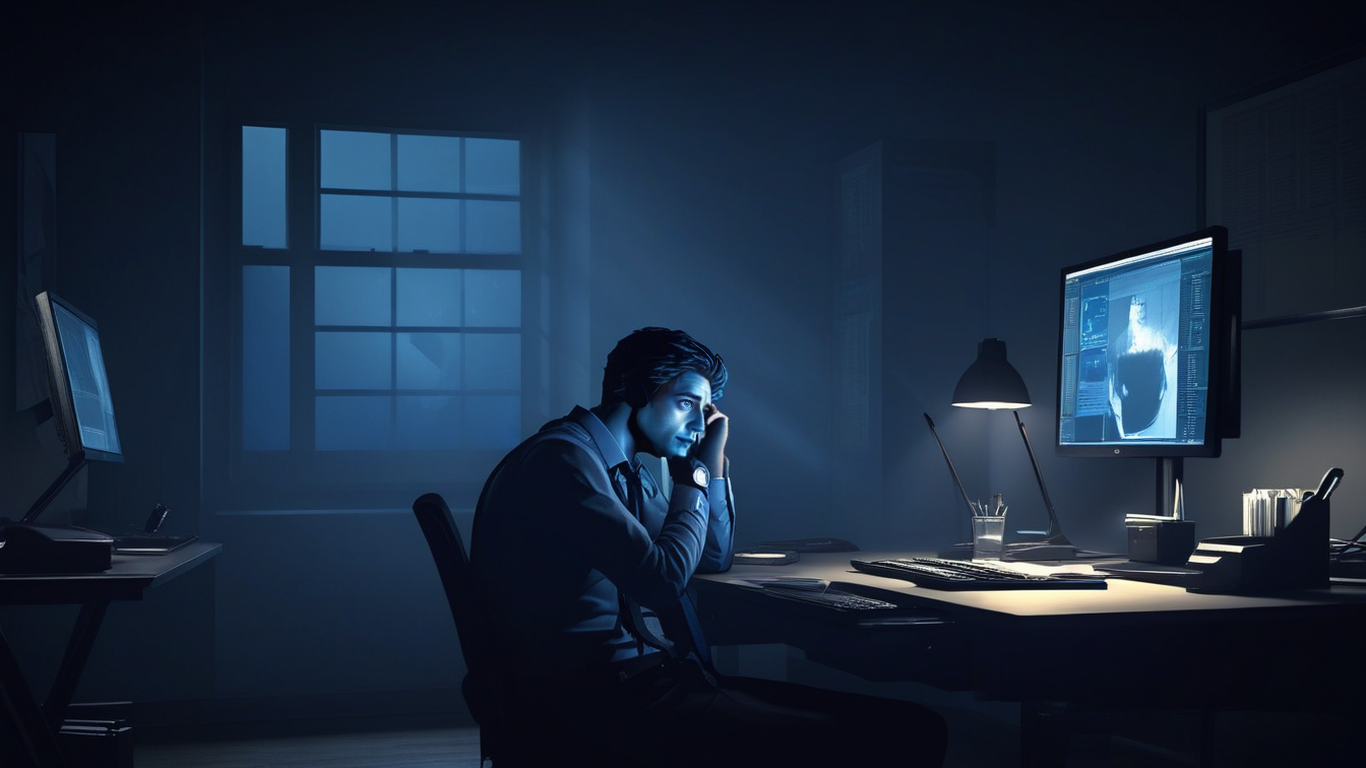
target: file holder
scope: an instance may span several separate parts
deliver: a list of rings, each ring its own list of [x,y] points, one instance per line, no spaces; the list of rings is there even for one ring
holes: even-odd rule
[[[1202,540],[1187,561],[1187,567],[1202,572],[1187,590],[1192,592],[1242,594],[1288,589],[1326,587],[1329,583],[1329,497],[1343,477],[1343,469],[1334,467],[1326,473],[1317,490],[1304,498],[1298,513],[1284,529],[1274,536],[1234,536],[1214,537]]]

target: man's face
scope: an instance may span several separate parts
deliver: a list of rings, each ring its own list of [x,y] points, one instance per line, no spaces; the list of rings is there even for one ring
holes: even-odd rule
[[[697,372],[684,372],[663,385],[644,407],[634,412],[638,451],[657,457],[682,457],[689,453],[695,440],[700,437],[705,428],[705,410],[711,406],[711,387],[708,379]]]

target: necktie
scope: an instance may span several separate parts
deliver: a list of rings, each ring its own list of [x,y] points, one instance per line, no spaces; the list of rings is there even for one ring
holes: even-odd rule
[[[641,607],[638,602],[619,590],[621,613],[626,623],[628,631],[641,642],[672,655],[674,647],[672,642],[656,633],[646,622]],[[643,490],[638,472],[628,467],[621,471],[624,476],[627,493],[626,505],[629,511],[640,521],[641,517],[643,498]]]

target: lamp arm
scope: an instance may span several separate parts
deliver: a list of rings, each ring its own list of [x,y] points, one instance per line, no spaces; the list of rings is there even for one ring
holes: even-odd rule
[[[1052,502],[1048,492],[1024,425],[1017,411],[1013,411],[1021,435],[1039,485],[1049,518],[1049,528],[1047,542],[1053,544],[1072,545],[1063,533]]]
[[[947,463],[956,484],[969,510],[970,515],[974,515],[978,514],[975,506],[970,499],[951,459],[943,443],[938,434],[934,423],[928,413],[923,413],[924,417],[927,422],[932,433],[936,440]]]

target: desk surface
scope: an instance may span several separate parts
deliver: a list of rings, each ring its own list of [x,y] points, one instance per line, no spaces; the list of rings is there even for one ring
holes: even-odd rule
[[[848,560],[904,556],[906,552],[803,553],[799,562],[783,566],[738,565],[726,573],[698,575],[693,579],[705,630],[715,644],[783,643],[803,650],[809,659],[874,681],[913,680],[952,690],[972,690],[988,698],[1011,700],[1104,701],[1121,693],[1130,700],[1167,705],[1222,704],[1316,707],[1347,695],[1352,687],[1342,684],[1359,654],[1360,638],[1366,635],[1366,587],[1346,586],[1249,596],[1190,593],[1180,587],[1111,578],[1105,590],[945,591],[855,571]],[[745,577],[814,577],[903,605],[904,622],[837,618],[828,610],[771,597],[744,585]]]
[[[194,542],[167,554],[153,555],[135,555],[113,554],[111,569],[102,572],[65,574],[0,574],[0,604],[68,604],[83,603],[93,599],[116,601],[141,600],[145,590],[164,583],[212,558],[221,550],[221,543]]]
[[[1321,608],[1335,610],[1348,606],[1366,605],[1366,587],[1333,585],[1329,588],[1253,595],[1230,595],[1191,593],[1180,587],[1111,578],[1105,590],[1003,590],[959,591],[925,588],[906,581],[858,572],[848,564],[851,559],[871,560],[908,556],[905,552],[858,551],[837,553],[805,553],[798,562],[782,566],[740,565],[723,574],[699,574],[695,579],[712,583],[744,583],[745,578],[784,577],[820,578],[839,585],[859,585],[892,602],[965,612],[989,612],[1000,617],[1039,618],[1140,615],[1147,616],[1157,613],[1248,611]]]

